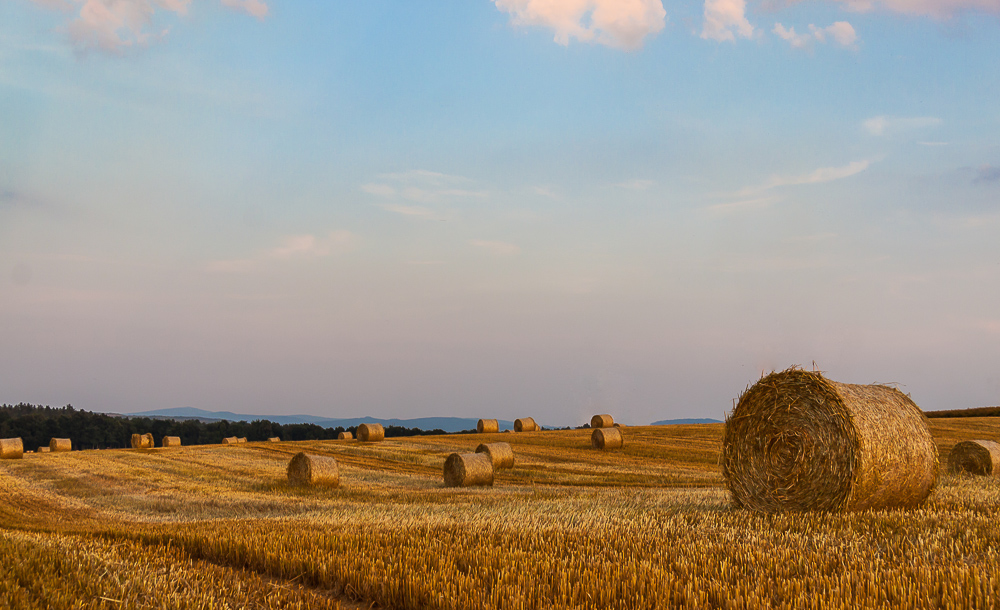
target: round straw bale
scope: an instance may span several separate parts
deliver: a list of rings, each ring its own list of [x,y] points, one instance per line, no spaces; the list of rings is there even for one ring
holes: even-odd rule
[[[238,438],[236,437],[227,437],[222,440],[222,444],[229,445],[233,445],[238,443]]]
[[[343,431],[345,432],[340,432],[338,435],[338,440],[351,440],[353,439],[353,435],[352,433],[348,431]]]
[[[610,427],[606,428],[600,428],[594,429],[591,435],[592,439],[592,446],[597,449],[606,450],[614,449],[623,447],[623,436],[620,428]]]
[[[744,393],[726,421],[721,459],[723,476],[737,506],[767,513],[804,510],[848,511],[917,506],[927,498],[936,483],[939,469],[938,452],[923,412],[903,393],[889,386],[843,384],[828,380],[819,373],[793,368],[764,377]]]
[[[240,437],[237,439],[237,443],[241,443],[240,444],[248,442],[246,437]]]
[[[290,461],[287,468],[287,474],[290,485],[313,485],[333,487],[338,487],[340,480],[339,467],[334,457],[313,455],[299,452]]]
[[[51,438],[49,446],[51,452],[66,452],[71,451],[72,447],[71,439],[61,438]]]
[[[614,422],[612,416],[608,414],[602,414],[600,415],[594,415],[591,420],[590,427],[594,429],[601,428],[608,428],[613,426]]]
[[[383,425],[376,423],[366,423],[358,426],[357,430],[358,440],[365,442],[376,442],[384,440],[385,435]]]
[[[955,445],[949,455],[948,462],[949,470],[954,473],[966,473],[985,476],[1000,476],[1000,446],[997,442],[986,440],[972,440],[961,442]]]
[[[22,459],[24,452],[22,438],[16,438],[0,439],[0,459]]]
[[[499,423],[497,419],[479,419],[477,423],[477,433],[495,433],[499,432]]]
[[[514,421],[514,432],[528,432],[537,430],[538,427],[533,418],[519,418]]]
[[[269,437],[268,440],[270,442],[279,442],[281,441],[280,437]]]
[[[182,445],[181,438],[177,436],[164,436],[161,443],[161,447],[174,447]]]
[[[613,425],[613,427],[618,428],[625,428],[626,426],[617,422],[616,421]]]
[[[476,453],[486,453],[491,459],[492,465],[494,469],[512,468],[514,464],[514,453],[509,443],[503,442],[498,442],[494,443],[488,443],[480,444],[476,449]]]
[[[153,448],[154,443],[152,434],[146,433],[148,434],[131,434],[131,447],[135,449],[144,449]]]
[[[482,453],[452,453],[445,461],[443,473],[445,485],[449,487],[492,486],[494,481],[494,474],[493,463],[489,455]]]
[[[137,449],[141,448],[142,439],[142,435],[134,432],[131,436],[130,442],[132,449]]]
[[[36,453],[46,453],[51,451],[50,447],[46,446],[41,446],[37,449]]]

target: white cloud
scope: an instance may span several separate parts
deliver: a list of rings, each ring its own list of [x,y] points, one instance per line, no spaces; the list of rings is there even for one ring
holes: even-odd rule
[[[820,168],[806,174],[788,176],[774,175],[764,184],[752,187],[748,187],[740,191],[740,195],[745,196],[776,188],[787,186],[803,185],[824,183],[842,179],[855,175],[864,171],[871,165],[869,160],[854,161],[845,166]]]
[[[754,29],[745,16],[745,0],[705,0],[704,9],[704,23],[701,35],[702,39],[710,39],[718,41],[735,41],[735,37],[749,38],[753,37]]]
[[[655,35],[664,28],[666,13],[660,0],[494,0],[498,9],[510,14],[515,25],[544,27],[554,30],[554,41],[565,46],[574,38],[582,42],[595,42],[611,47],[629,50],[639,49],[647,36]]]
[[[518,254],[521,250],[519,246],[509,243],[501,241],[479,240],[470,240],[470,244],[477,247],[485,249],[496,255],[503,256],[510,256]]]
[[[287,261],[317,259],[353,250],[361,239],[347,230],[335,230],[324,236],[318,236],[311,234],[294,235],[285,237],[278,246],[269,248],[250,258],[210,261],[205,268],[210,272],[227,273],[247,273],[255,271],[268,261]]]
[[[743,199],[736,201],[711,205],[706,208],[710,211],[719,214],[727,214],[735,212],[758,210],[770,207],[778,200],[773,197],[758,197],[760,198]]]
[[[427,218],[435,216],[435,213],[431,210],[427,208],[419,206],[411,206],[395,204],[383,204],[385,205],[379,206],[388,211],[403,215],[421,217]]]
[[[153,27],[154,19],[160,12],[182,16],[187,14],[191,0],[32,0],[36,5],[47,9],[76,14],[64,28],[73,46],[80,51],[96,50],[118,54],[129,48],[147,45],[165,37],[170,29]],[[261,0],[222,0],[223,4],[262,19],[269,12],[266,3]]]
[[[429,204],[458,199],[485,198],[488,192],[461,187],[472,182],[468,178],[421,170],[411,170],[406,172],[383,174],[379,176],[382,182],[362,184],[360,189],[369,194],[388,199],[400,198],[419,203]]]
[[[813,42],[826,43],[828,38],[843,47],[853,47],[857,39],[857,35],[852,25],[845,21],[841,21],[824,28],[820,28],[812,24],[809,25],[809,33],[797,33],[794,27],[785,28],[784,24],[776,23],[772,31],[776,35],[786,41],[794,48],[810,48]]]
[[[939,126],[942,122],[941,118],[934,117],[905,117],[875,116],[863,122],[864,128],[872,135],[879,136],[886,135],[887,133],[907,131],[911,130]]]
[[[879,9],[910,15],[925,16],[941,19],[949,18],[960,12],[973,12],[1000,13],[1000,0],[833,0],[845,5],[848,10],[859,12],[866,12]]]

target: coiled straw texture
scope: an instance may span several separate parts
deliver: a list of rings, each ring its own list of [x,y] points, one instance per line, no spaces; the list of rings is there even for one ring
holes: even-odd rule
[[[918,506],[927,498],[937,481],[939,467],[937,450],[923,412],[904,393],[884,385],[853,385],[829,381],[820,374],[795,368],[765,376],[741,396],[737,405],[726,421],[721,459],[723,476],[736,505],[767,513],[809,510],[844,511]]]
[[[600,415],[594,415],[591,420],[590,425],[591,429],[604,428],[608,428],[614,426],[614,421],[612,416],[608,414],[602,414]]]
[[[503,442],[487,443],[478,445],[476,449],[476,453],[484,453],[490,457],[494,469],[501,469],[512,468],[514,465],[514,453],[509,443]]]
[[[334,457],[307,454],[299,451],[290,461],[287,468],[287,475],[290,485],[302,485],[335,487],[339,486],[340,478],[339,467]]]
[[[477,433],[495,433],[499,432],[499,423],[497,419],[479,419],[477,423]]]
[[[538,427],[533,418],[519,418],[514,421],[514,432],[525,432],[536,431]]]
[[[357,431],[358,440],[362,442],[376,442],[384,440],[385,434],[383,426],[377,423],[367,423],[358,426]]]
[[[449,487],[492,486],[494,481],[494,472],[492,460],[489,455],[482,453],[452,453],[446,460],[443,471],[445,485]]]
[[[949,470],[954,473],[966,473],[984,476],[1000,476],[1000,446],[997,442],[986,440],[972,440],[961,442],[955,445],[949,455],[948,462]]]
[[[22,439],[19,437],[15,438],[0,439],[0,459],[22,459],[24,451]]]
[[[611,427],[607,428],[598,428],[592,431],[592,446],[597,449],[606,450],[614,449],[623,447],[623,436],[620,428]]]

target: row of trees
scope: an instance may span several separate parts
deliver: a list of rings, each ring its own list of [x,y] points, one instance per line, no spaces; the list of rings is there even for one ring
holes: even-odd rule
[[[1000,416],[1000,407],[980,407],[976,408],[960,409],[950,410],[928,411],[924,414],[929,418],[943,418],[966,417],[996,417]]]
[[[73,439],[73,449],[96,449],[129,447],[132,433],[152,433],[158,446],[163,436],[180,436],[183,445],[218,444],[226,437],[244,437],[251,441],[262,441],[276,436],[284,440],[313,440],[336,439],[340,432],[349,431],[356,435],[356,427],[325,428],[314,424],[280,424],[264,420],[241,422],[220,421],[207,423],[196,420],[155,419],[146,417],[118,417],[76,409],[70,405],[58,408],[20,403],[16,405],[0,405],[0,438],[21,437],[26,451],[47,445],[52,437]],[[427,431],[399,426],[385,426],[386,437],[397,437],[447,433],[439,429]]]

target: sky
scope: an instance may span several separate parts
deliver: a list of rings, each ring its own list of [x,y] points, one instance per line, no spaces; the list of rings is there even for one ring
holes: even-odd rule
[[[467,0],[300,3],[271,0],[0,0],[0,400],[124,413],[183,406],[261,415],[302,413],[331,417],[532,417],[546,425],[580,425],[602,411],[629,425],[685,416],[722,419],[740,393],[764,372],[800,365],[846,383],[895,383],[925,410],[1000,405],[1000,0]]]

